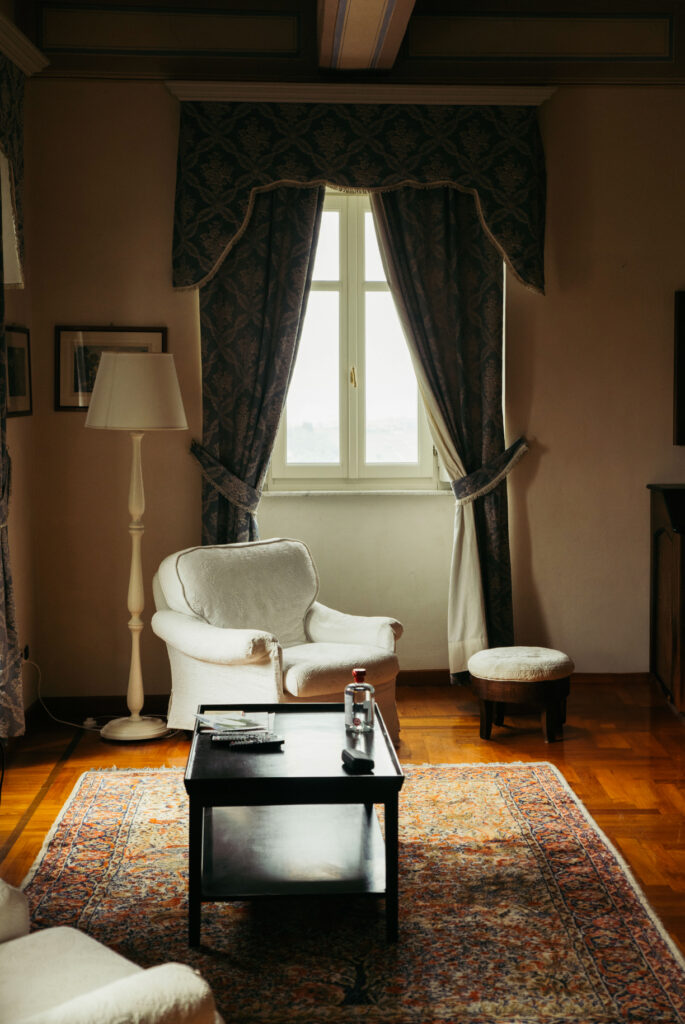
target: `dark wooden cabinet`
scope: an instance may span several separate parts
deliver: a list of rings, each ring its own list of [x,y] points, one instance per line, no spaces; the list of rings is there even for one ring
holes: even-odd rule
[[[669,484],[648,484],[651,495],[651,538],[650,671],[662,686],[669,700],[679,712],[685,712],[685,593],[685,485]]]

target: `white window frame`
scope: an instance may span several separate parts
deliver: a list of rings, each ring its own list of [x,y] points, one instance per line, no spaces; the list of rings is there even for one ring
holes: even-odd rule
[[[283,415],[275,443],[266,484],[267,491],[335,490],[340,491],[441,490],[436,454],[432,444],[426,415],[417,389],[418,417],[418,463],[367,464],[364,458],[365,424],[365,295],[369,292],[390,291],[387,282],[364,282],[364,217],[370,206],[368,193],[346,194],[327,189],[325,209],[340,211],[340,281],[312,281],[312,291],[339,291],[339,372],[340,460],[339,464],[292,464],[286,460],[286,409]]]

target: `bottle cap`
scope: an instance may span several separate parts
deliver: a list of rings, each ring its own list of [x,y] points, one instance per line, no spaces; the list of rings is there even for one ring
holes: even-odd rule
[[[366,668],[354,668],[353,671],[353,679],[357,682],[364,682],[366,674]]]

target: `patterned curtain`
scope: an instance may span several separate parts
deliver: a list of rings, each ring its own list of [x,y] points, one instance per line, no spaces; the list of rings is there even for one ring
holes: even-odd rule
[[[513,644],[513,623],[505,474],[526,449],[522,438],[505,453],[502,404],[503,259],[481,228],[473,196],[448,188],[423,189],[404,189],[372,195],[372,206],[387,275],[413,356],[437,447],[455,480],[455,544],[461,556],[453,560],[448,612],[450,668],[453,675],[465,670],[469,655],[484,647]],[[466,534],[473,517],[478,557],[471,559]]]
[[[4,326],[4,287],[0,287],[0,737],[4,738],[22,735],[25,728],[22,683],[21,659],[16,624],[8,535],[8,527],[11,463],[6,441],[7,383],[6,337]],[[0,244],[0,286],[3,279],[2,268],[2,247]],[[0,208],[0,238],[2,226],[2,212]]]
[[[6,443],[7,375],[2,249],[0,244],[0,738],[23,735],[25,729],[20,655],[15,615],[8,535],[8,523],[10,488],[10,458]],[[23,116],[24,74],[0,54],[0,148],[9,162],[11,182],[12,211],[6,212],[14,215],[20,258],[23,252],[22,186],[23,182]],[[2,213],[0,209],[0,239],[2,236]]]
[[[199,460],[205,480],[203,490],[203,543],[223,543],[256,539],[258,532],[255,515],[292,373],[308,294],[325,189],[280,188],[257,196],[248,229],[214,276],[200,291],[203,381],[203,445],[193,442],[192,451]]]

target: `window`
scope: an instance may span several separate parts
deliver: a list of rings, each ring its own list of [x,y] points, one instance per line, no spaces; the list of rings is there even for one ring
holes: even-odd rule
[[[298,354],[271,463],[269,487],[273,490],[333,489],[347,490],[435,488],[437,479],[433,449],[407,345],[383,269],[368,195],[327,192],[325,201],[309,299]]]
[[[11,196],[11,177],[9,161],[6,156],[0,152],[0,199],[2,210],[2,241],[4,286],[24,287],[22,270],[19,258],[19,253],[15,219]]]

